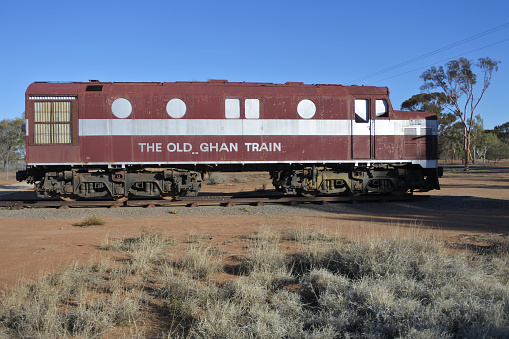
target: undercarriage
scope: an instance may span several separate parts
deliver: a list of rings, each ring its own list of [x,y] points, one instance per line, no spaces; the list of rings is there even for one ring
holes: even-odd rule
[[[66,200],[89,198],[101,198],[118,200],[133,197],[157,197],[165,199],[173,199],[180,196],[196,196],[201,187],[202,177],[200,172],[175,169],[152,169],[148,168],[129,171],[125,169],[59,169],[46,170],[42,168],[30,168],[26,170],[27,183],[34,183],[37,195],[42,198],[53,197],[59,197]]]
[[[41,198],[58,197],[64,200],[72,200],[89,198],[96,199],[125,200],[132,197],[146,197],[167,199],[171,200],[181,196],[196,196],[201,188],[204,172],[178,168],[145,168],[141,166],[137,168],[120,169],[102,168],[58,168],[32,167],[17,173],[17,180],[34,183],[36,194]],[[313,165],[309,166],[299,166],[269,171],[274,186],[277,190],[286,194],[301,195],[350,195],[391,194],[395,195],[434,189],[439,189],[437,169],[425,169],[418,165],[404,164],[378,164],[374,166],[339,165],[335,167]]]
[[[324,194],[345,195],[368,194],[404,194],[415,190],[426,191],[439,188],[436,170],[427,170],[415,165],[393,165],[384,164],[370,167],[343,167],[331,168],[314,166],[298,169],[269,172],[274,186],[277,190],[288,194],[311,195]]]

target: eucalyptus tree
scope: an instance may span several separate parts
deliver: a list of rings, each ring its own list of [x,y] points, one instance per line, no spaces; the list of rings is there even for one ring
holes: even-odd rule
[[[424,92],[439,89],[445,95],[446,99],[443,103],[444,107],[452,114],[459,119],[462,129],[464,156],[464,170],[468,172],[470,161],[471,135],[472,130],[475,126],[474,114],[487,89],[490,86],[493,73],[497,71],[499,62],[486,57],[478,59],[477,63],[473,64],[470,60],[463,58],[456,60],[449,61],[445,66],[434,67],[434,66],[422,73],[421,78],[425,81],[420,90]],[[479,75],[483,78],[478,86],[478,75],[473,71],[474,67],[479,68]]]
[[[23,118],[17,118],[15,119],[4,119],[0,121],[0,157],[4,164],[4,168],[8,179],[8,166],[10,161],[19,159],[24,157],[25,149],[25,134],[21,126],[25,123]]]
[[[494,131],[500,139],[502,141],[509,143],[509,122],[506,122],[506,123],[494,127]]]

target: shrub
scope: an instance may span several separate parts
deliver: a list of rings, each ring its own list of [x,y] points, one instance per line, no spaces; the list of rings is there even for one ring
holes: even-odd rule
[[[279,251],[278,244],[270,241],[262,240],[258,240],[249,247],[241,266],[242,266],[244,272],[249,274],[256,271],[261,272],[272,272],[284,266],[285,264],[285,255]]]
[[[160,260],[164,259],[163,251],[176,243],[174,239],[163,234],[145,230],[139,236],[112,240],[107,238],[101,249],[128,253],[130,257],[127,261],[128,264],[114,269],[113,276],[120,280],[124,279],[129,275],[146,275],[151,272],[153,264]]]
[[[191,247],[177,260],[177,265],[180,269],[189,273],[198,279],[206,278],[215,273],[219,272],[221,268],[219,260],[213,257],[209,249],[207,248],[195,247]]]
[[[100,226],[107,224],[106,223],[104,220],[96,216],[91,216],[84,219],[84,220],[74,225],[81,227],[98,226]]]

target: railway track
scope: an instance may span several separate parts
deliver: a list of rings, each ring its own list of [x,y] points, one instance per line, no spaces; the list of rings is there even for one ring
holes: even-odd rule
[[[175,200],[149,199],[132,199],[124,201],[100,200],[87,200],[65,201],[57,199],[38,199],[35,197],[17,197],[13,193],[13,197],[4,196],[0,197],[0,207],[15,209],[32,208],[59,208],[63,209],[67,208],[100,207],[110,208],[131,207],[178,207],[185,206],[189,207],[208,206],[222,206],[229,207],[237,205],[251,205],[262,206],[266,204],[287,204],[291,205],[306,204],[352,203],[373,202],[406,201],[416,201],[429,199],[430,195],[403,195],[397,196],[381,195],[359,196],[313,196],[307,197],[287,196],[279,194],[270,194],[261,193],[257,194],[201,194],[197,197],[182,197]]]

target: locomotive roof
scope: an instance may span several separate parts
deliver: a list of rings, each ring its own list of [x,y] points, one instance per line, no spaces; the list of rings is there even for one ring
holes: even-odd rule
[[[58,89],[61,90],[66,89],[77,93],[86,90],[86,87],[92,85],[105,85],[114,87],[129,86],[165,86],[169,87],[180,86],[222,86],[235,87],[239,86],[246,87],[276,87],[278,88],[293,87],[305,89],[316,88],[333,88],[337,89],[341,88],[342,92],[350,94],[367,94],[365,93],[384,95],[388,95],[389,91],[387,87],[366,86],[360,86],[356,85],[346,86],[339,84],[305,84],[302,82],[287,82],[283,84],[271,83],[249,82],[230,82],[227,80],[220,80],[212,79],[205,82],[201,81],[187,81],[165,82],[130,82],[126,81],[112,82],[103,82],[96,80],[92,80],[88,82],[70,82],[48,81],[37,81],[28,86],[27,92],[38,92],[42,90],[50,91]]]

